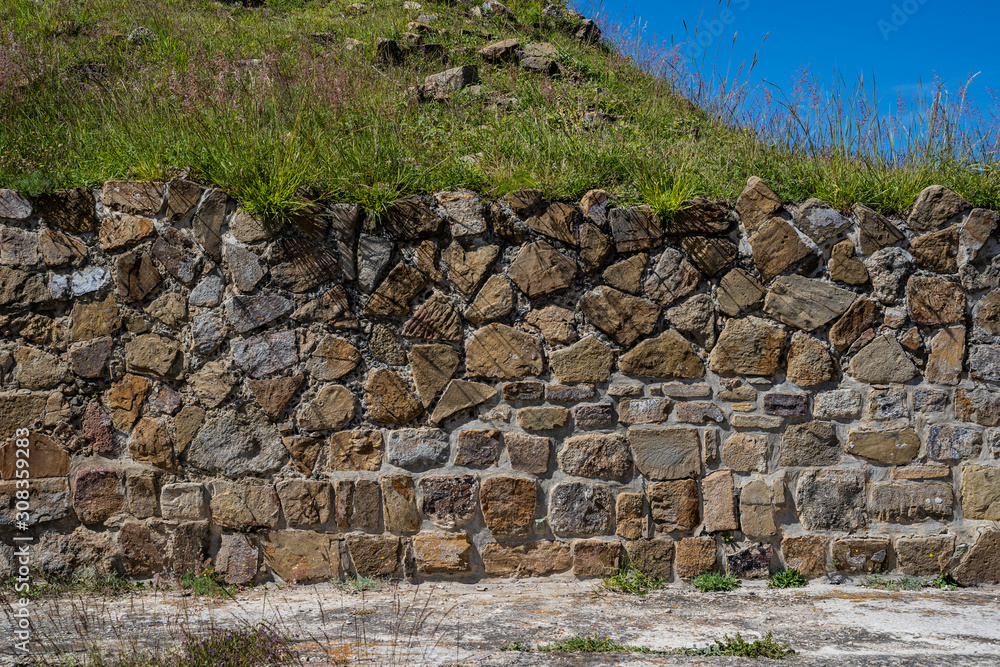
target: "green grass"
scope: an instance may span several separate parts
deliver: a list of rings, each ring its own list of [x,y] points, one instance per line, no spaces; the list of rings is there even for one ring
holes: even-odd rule
[[[116,597],[145,589],[149,585],[144,582],[123,578],[114,573],[99,574],[88,568],[81,568],[71,577],[66,578],[46,576],[40,573],[34,573],[27,587],[19,591],[17,577],[10,577],[3,585],[4,592],[14,597],[22,597],[33,600],[67,594],[83,594],[104,597]]]
[[[226,584],[221,574],[212,569],[206,569],[199,573],[185,573],[177,581],[181,589],[191,591],[194,595],[213,597],[233,597],[237,589],[232,585]]]
[[[367,576],[359,575],[355,577],[348,577],[337,585],[344,590],[351,592],[356,592],[376,590],[380,589],[386,584],[386,580]]]
[[[82,660],[71,656],[39,657],[32,664],[38,667],[242,667],[298,665],[302,663],[301,658],[289,645],[289,639],[264,624],[245,628],[230,630],[216,630],[205,635],[187,634],[182,644],[173,651],[147,652],[135,651],[123,654],[113,654],[92,650]]]
[[[784,588],[805,587],[808,583],[808,579],[795,568],[787,568],[773,574],[768,581],[768,586],[774,588]]]
[[[932,579],[927,584],[928,587],[949,590],[955,590],[959,584],[950,574],[943,573]]]
[[[589,636],[579,636],[570,638],[557,643],[538,646],[536,651],[545,652],[573,652],[596,653],[626,653],[661,654],[666,652],[643,647],[617,643],[608,638],[604,638],[596,634]]]
[[[843,209],[858,201],[886,212],[904,211],[924,186],[942,182],[979,206],[1000,208],[1000,174],[995,161],[971,158],[960,142],[933,142],[901,159],[876,148],[857,147],[850,133],[828,133],[839,140],[811,150],[775,139],[782,134],[736,128],[719,101],[689,93],[707,111],[695,109],[676,94],[705,82],[697,71],[669,79],[652,75],[624,55],[623,32],[604,26],[619,48],[585,45],[572,38],[575,20],[542,16],[547,0],[509,0],[517,22],[498,18],[467,22],[446,2],[425,0],[421,11],[403,10],[401,0],[371,0],[364,15],[347,11],[348,0],[268,0],[258,8],[207,0],[8,0],[0,10],[0,185],[31,194],[118,178],[165,179],[182,173],[227,188],[247,209],[280,224],[312,211],[314,199],[358,202],[377,217],[388,202],[403,195],[466,187],[495,196],[523,187],[539,187],[551,198],[576,199],[594,186],[612,190],[622,203],[649,203],[665,221],[694,195],[735,199],[749,175],[760,175],[785,201],[817,196]],[[475,51],[495,39],[553,43],[564,75],[549,80],[508,64],[485,64]],[[405,42],[406,25],[420,13],[437,15],[436,32],[423,38],[448,50],[447,63],[414,49],[397,65],[374,62],[374,40],[380,36]],[[462,91],[443,103],[416,104],[407,91],[431,73],[466,63],[479,65],[482,92]],[[587,111],[603,111],[619,118],[614,124],[589,126],[582,121]],[[129,41],[128,34],[141,25],[154,33],[146,41]],[[664,59],[666,50],[637,55],[644,63]],[[344,49],[346,39],[359,39],[361,48]],[[852,123],[850,103],[841,124]]]
[[[891,578],[876,574],[871,574],[864,577],[860,583],[861,586],[883,590],[896,591],[917,591],[923,588],[926,583],[923,579],[906,575],[902,575],[896,578]]]
[[[740,579],[733,575],[726,575],[715,572],[706,572],[692,579],[691,584],[703,592],[718,592],[731,591],[740,587],[742,583]]]
[[[514,641],[497,647],[500,651],[523,652],[531,652],[532,650],[531,645],[518,641]]]
[[[753,658],[763,658],[780,659],[796,652],[788,645],[780,643],[774,640],[770,631],[764,639],[747,642],[741,637],[740,633],[736,633],[735,637],[724,636],[723,640],[716,640],[714,644],[704,647],[680,650],[676,653],[692,656],[731,656]]]
[[[650,577],[637,568],[630,564],[621,568],[616,572],[602,579],[602,585],[610,591],[640,596],[644,596],[651,590],[662,588],[667,583],[660,578]]]

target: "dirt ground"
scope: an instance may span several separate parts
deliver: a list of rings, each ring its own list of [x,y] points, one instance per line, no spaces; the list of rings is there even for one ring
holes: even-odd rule
[[[537,666],[541,665],[746,665],[747,659],[615,654],[564,654],[500,651],[500,646],[517,641],[535,646],[593,632],[621,643],[664,649],[702,645],[739,631],[746,639],[763,637],[769,631],[798,652],[781,662],[788,665],[882,665],[931,666],[1000,665],[1000,589],[979,589],[884,592],[854,586],[813,583],[804,589],[768,590],[763,582],[747,582],[736,592],[702,594],[685,584],[675,584],[641,598],[606,592],[598,582],[548,579],[505,582],[405,584],[386,585],[376,591],[352,592],[335,585],[260,587],[226,600],[187,596],[174,589],[115,599],[68,597],[36,601],[32,609],[46,649],[79,650],[86,641],[107,649],[178,644],[185,630],[199,631],[265,621],[294,636],[311,664]],[[13,649],[5,642],[0,663],[12,664]]]

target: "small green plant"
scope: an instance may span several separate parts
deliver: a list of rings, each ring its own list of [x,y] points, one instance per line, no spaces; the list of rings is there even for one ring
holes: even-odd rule
[[[722,531],[721,536],[722,540],[726,543],[732,543],[735,539],[733,535],[728,531]]]
[[[659,578],[649,576],[631,564],[623,567],[616,572],[602,579],[602,584],[606,589],[616,592],[642,596],[647,594],[650,590],[662,588],[667,583]]]
[[[714,644],[704,647],[681,650],[674,652],[681,655],[698,656],[728,656],[752,658],[763,658],[780,659],[795,652],[789,645],[780,643],[774,640],[770,630],[764,639],[746,642],[738,632],[734,637],[724,636],[722,641],[716,640]]]
[[[928,587],[950,590],[954,590],[958,587],[958,583],[949,573],[942,573],[927,583]]]
[[[693,175],[690,171],[679,170],[674,173],[660,173],[655,176],[645,171],[635,173],[636,186],[642,200],[648,204],[664,226],[669,226],[670,221],[676,213],[684,208],[685,204],[695,196],[697,189]]]
[[[715,572],[706,572],[692,579],[691,584],[703,592],[710,592],[731,591],[741,586],[742,582],[739,578],[733,575],[726,575]]]
[[[515,641],[499,646],[498,651],[524,652],[531,652],[532,650],[531,646],[519,641]]]
[[[784,588],[803,587],[808,584],[808,579],[795,568],[787,568],[773,574],[768,582],[768,586],[774,588]]]
[[[386,581],[373,577],[359,575],[355,577],[349,577],[339,584],[339,587],[346,591],[353,592],[376,590],[380,588]]]
[[[904,575],[895,579],[886,577],[876,574],[869,574],[861,581],[860,585],[865,587],[890,591],[917,591],[924,587],[924,581],[919,578]]]
[[[541,652],[574,652],[597,653],[638,653],[651,654],[656,653],[661,654],[666,652],[643,647],[616,643],[609,638],[601,637],[595,633],[594,635],[573,637],[557,643],[538,646],[537,650]]]
[[[222,575],[211,568],[206,568],[200,574],[186,573],[179,578],[179,584],[182,589],[189,590],[196,595],[214,597],[233,597],[237,587],[225,583]]]

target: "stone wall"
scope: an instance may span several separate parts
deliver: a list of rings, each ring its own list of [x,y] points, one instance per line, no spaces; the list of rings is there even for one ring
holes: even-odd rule
[[[816,200],[784,205],[761,180],[752,177],[735,206],[698,199],[664,226],[644,207],[617,206],[597,189],[578,203],[546,202],[537,191],[521,191],[492,202],[462,190],[395,202],[376,229],[355,205],[327,205],[283,234],[272,234],[221,192],[189,181],[112,183],[28,200],[0,190],[0,439],[0,525],[9,561],[16,496],[15,429],[31,428],[31,527],[35,565],[61,575],[87,564],[136,576],[194,570],[210,561],[229,581],[326,579],[347,574],[425,576],[598,575],[626,558],[658,576],[686,578],[715,567],[750,578],[788,564],[811,576],[897,570],[930,575],[949,570],[963,583],[1000,581],[1000,431],[1000,270],[995,213],[977,209],[941,186],[924,190],[908,217],[890,220],[861,205],[845,215]]]

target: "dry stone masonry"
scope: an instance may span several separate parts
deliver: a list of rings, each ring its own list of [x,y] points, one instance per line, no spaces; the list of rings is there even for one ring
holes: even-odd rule
[[[297,226],[274,233],[219,190],[186,180],[106,183],[101,189],[68,189],[32,200],[0,190],[0,531],[0,569],[10,570],[16,478],[15,429],[31,428],[31,528],[35,564],[52,575],[88,566],[138,577],[214,566],[231,583],[322,580],[344,576],[599,576],[629,560],[655,577],[688,578],[713,568],[756,578],[786,564],[814,576],[899,570],[919,576],[950,572],[962,583],[1000,583],[1000,290],[997,213],[973,208],[956,193],[935,185],[922,192],[907,216],[889,219],[862,205],[842,213],[815,199],[788,205],[754,176],[734,205],[696,198],[669,222],[596,189],[577,202],[547,201],[541,192],[522,189],[493,202],[466,190],[397,200],[378,221],[352,205],[332,204]],[[486,57],[503,60],[513,46],[500,43]]]

